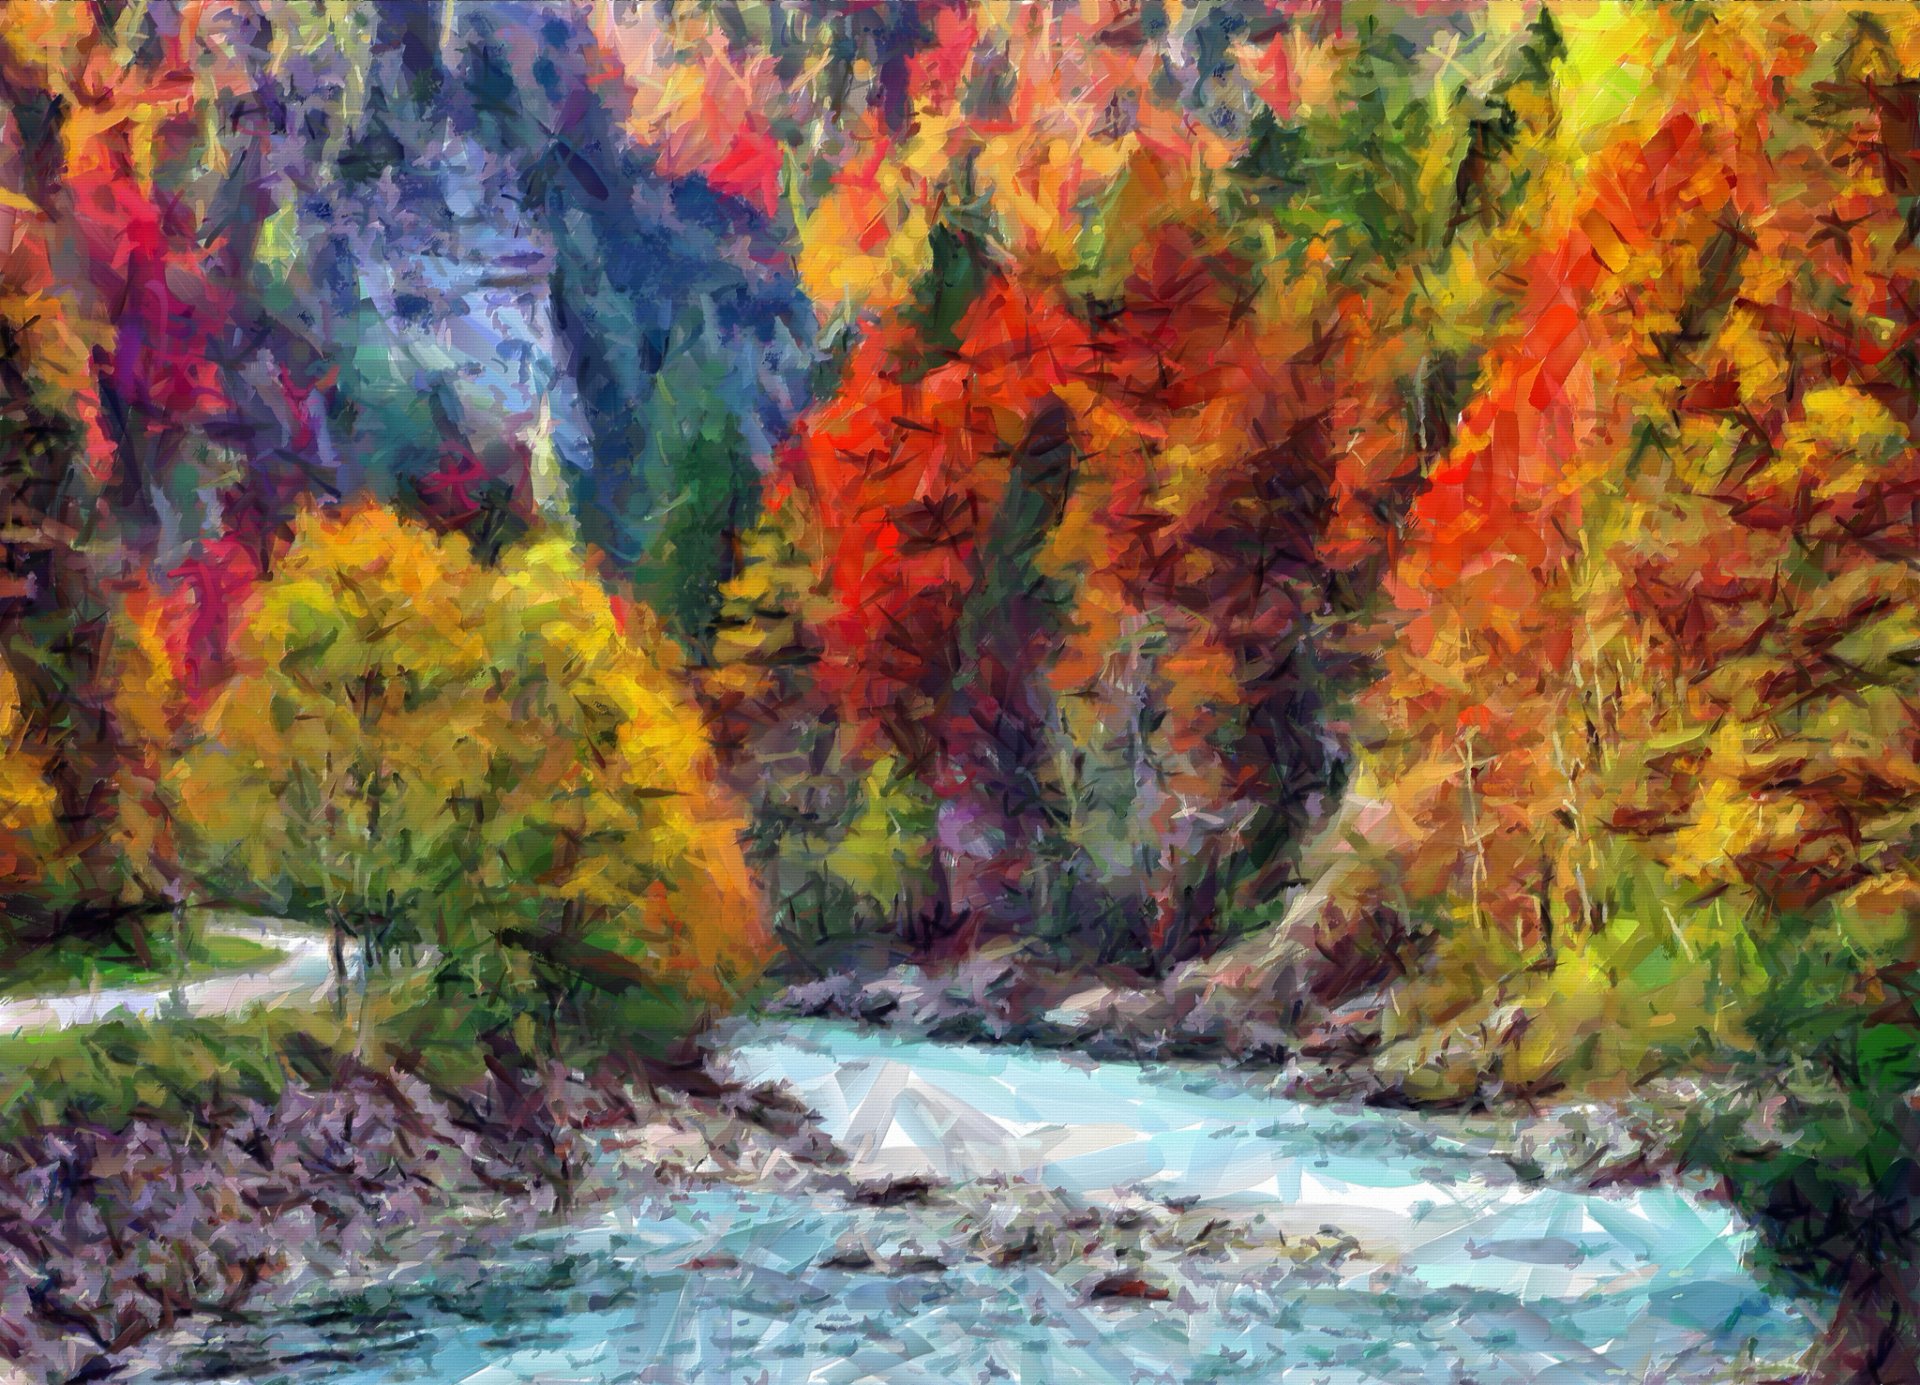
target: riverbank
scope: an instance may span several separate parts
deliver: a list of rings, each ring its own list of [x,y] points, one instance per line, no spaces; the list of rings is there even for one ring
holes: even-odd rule
[[[779,1168],[831,1167],[832,1151],[800,1111],[774,1091],[752,1091],[719,1081],[701,1064],[646,1063],[625,1081],[557,1071],[543,1083],[530,1082],[506,1061],[489,1062],[486,1080],[459,1090],[434,1090],[416,1077],[327,1051],[317,1042],[286,1055],[298,1070],[270,1100],[223,1093],[218,1073],[187,1108],[109,1124],[73,1119],[0,1140],[0,1355],[36,1381],[82,1381],[115,1375],[139,1353],[194,1322],[239,1320],[260,1294],[272,1299],[320,1282],[338,1291],[387,1279],[397,1267],[441,1264],[477,1233],[490,1242],[563,1220],[606,1193],[590,1171],[606,1150],[627,1150],[630,1166],[664,1182],[743,1172],[777,1182]]]

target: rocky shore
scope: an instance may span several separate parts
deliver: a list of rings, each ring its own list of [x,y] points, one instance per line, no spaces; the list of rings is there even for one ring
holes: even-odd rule
[[[1124,1190],[1104,1198],[1077,1197],[1029,1180],[999,1176],[970,1180],[874,1175],[822,1132],[815,1116],[782,1087],[738,1085],[702,1066],[684,1066],[619,1091],[568,1084],[560,1094],[517,1093],[541,1130],[505,1140],[407,1083],[363,1075],[324,1097],[302,1094],[185,1158],[174,1132],[142,1128],[91,1159],[98,1177],[87,1206],[126,1205],[160,1185],[179,1241],[177,1288],[160,1304],[121,1258],[98,1256],[99,1210],[44,1238],[63,1297],[26,1302],[6,1327],[32,1346],[18,1358],[38,1381],[102,1378],[124,1361],[233,1379],[270,1363],[251,1360],[252,1322],[301,1320],[310,1303],[356,1295],[403,1296],[413,1284],[496,1263],[513,1243],[564,1222],[591,1224],[602,1206],[618,1220],[634,1205],[668,1208],[695,1191],[771,1194],[849,1226],[805,1270],[811,1278],[895,1280],[981,1269],[1041,1271],[1068,1288],[1082,1310],[1129,1303],[1181,1305],[1211,1280],[1259,1273],[1267,1283],[1334,1284],[1362,1247],[1339,1227],[1284,1230],[1267,1218]],[[686,1256],[676,1267],[693,1275],[744,1272],[735,1254],[719,1244]],[[183,1168],[172,1182],[156,1173],[169,1156]],[[490,1116],[505,1117],[517,1096],[505,1094]]]
[[[146,1117],[114,1130],[77,1123],[22,1134],[0,1145],[0,1367],[31,1381],[76,1382],[114,1376],[139,1349],[194,1320],[228,1320],[321,1280],[333,1285],[384,1278],[397,1266],[427,1264],[473,1238],[492,1241],[540,1226],[605,1193],[603,1147],[629,1150],[650,1178],[748,1175],[778,1181],[785,1171],[832,1165],[831,1146],[780,1093],[747,1091],[719,1082],[700,1064],[658,1065],[620,1081],[590,1082],[575,1072],[530,1086],[502,1064],[476,1089],[439,1094],[406,1075],[375,1071],[346,1060],[317,1085],[290,1084],[275,1102],[204,1102],[188,1114]]]
[[[1677,1092],[1633,1105],[1572,1104],[1410,1116],[1326,1109],[1365,1100],[1353,1093],[1287,1115],[1260,1098],[1297,1089],[1300,1061],[1247,1061],[1216,1091],[1219,1062],[1182,1060],[1146,1081],[1121,1070],[1112,1108],[1073,1095],[1078,1073],[1126,1067],[1057,1054],[903,1047],[835,1026],[745,1023],[714,1035],[712,1057],[590,1085],[575,1075],[450,1101],[403,1082],[347,1073],[326,1093],[291,1096],[261,1130],[237,1123],[197,1154],[177,1132],[157,1133],[196,1186],[226,1189],[245,1212],[175,1216],[216,1268],[170,1315],[145,1306],[127,1261],[96,1264],[100,1208],[132,1206],[163,1180],[157,1155],[138,1168],[94,1156],[92,1212],[46,1241],[56,1264],[92,1266],[93,1280],[66,1279],[63,1302],[91,1305],[94,1330],[31,1300],[19,1315],[36,1340],[36,1381],[98,1378],[124,1360],[138,1381],[370,1378],[463,1378],[504,1352],[497,1379],[589,1378],[627,1378],[592,1345],[617,1326],[641,1361],[664,1340],[697,1359],[709,1331],[725,1337],[736,1310],[789,1349],[868,1351],[833,1334],[864,1332],[883,1313],[916,1323],[930,1351],[950,1307],[1003,1300],[1086,1343],[1109,1340],[1117,1315],[1138,1314],[1141,1330],[1177,1334],[1219,1321],[1294,1321],[1292,1305],[1367,1297],[1368,1312],[1400,1312],[1409,1268],[1446,1219],[1409,1231],[1393,1201],[1315,1191],[1196,1200],[1191,1182],[1145,1176],[1152,1162],[1102,1156],[1107,1138],[1193,1140],[1199,1168],[1250,1163],[1216,1138],[1292,1140],[1319,1177],[1392,1170],[1478,1200],[1459,1231],[1514,1272],[1578,1295],[1582,1259],[1518,1214],[1509,1244],[1496,1227],[1516,1206],[1597,1185],[1666,1182],[1657,1117]],[[998,1133],[942,1120],[941,1090],[956,1113],[977,1093],[1011,1092]],[[1211,1121],[1203,1114],[1238,1088],[1286,1130]],[[1062,1143],[1022,1124],[1056,1109],[1043,1087],[1064,1081]],[[1142,1120],[1127,1101],[1174,1102]],[[1083,1162],[1057,1178],[1047,1158]]]
[[[1102,979],[1051,971],[1018,948],[988,951],[942,969],[902,964],[870,977],[845,973],[787,986],[766,1007],[775,1015],[842,1019],[941,1041],[1016,1044],[1074,1050],[1095,1059],[1227,1061],[1271,1082],[1274,1094],[1303,1100],[1417,1109],[1454,1122],[1488,1141],[1522,1178],[1585,1188],[1654,1183],[1687,1173],[1686,1118],[1691,1109],[1752,1109],[1745,1136],[1756,1150],[1777,1146],[1782,1134],[1767,1127],[1767,1107],[1731,1080],[1704,1076],[1656,1078],[1604,1096],[1506,1088],[1461,1056],[1459,1072],[1436,1074],[1430,1065],[1408,1064],[1380,1045],[1381,992],[1354,993],[1328,1006],[1313,999],[1309,959],[1265,936],[1150,982],[1118,974]]]

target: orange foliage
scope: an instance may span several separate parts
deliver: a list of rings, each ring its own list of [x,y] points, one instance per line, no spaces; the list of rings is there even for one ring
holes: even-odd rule
[[[855,347],[838,393],[807,416],[782,472],[811,498],[821,535],[815,561],[833,612],[819,623],[819,678],[848,724],[880,737],[944,801],[942,846],[955,867],[977,875],[968,908],[1033,889],[1051,737],[1060,735],[1061,705],[1149,700],[1156,710],[1138,809],[1154,826],[1151,937],[1154,946],[1189,946],[1222,907],[1214,876],[1268,813],[1299,816],[1330,770],[1316,726],[1315,680],[1342,657],[1327,641],[1333,576],[1320,551],[1346,453],[1375,456],[1378,401],[1342,378],[1373,333],[1365,303],[1268,280],[1231,246],[1198,185],[1192,150],[1136,144],[1116,185],[1101,262],[1091,270],[1109,294],[1092,313],[1042,261],[1016,253],[1025,274],[992,273],[956,328],[952,351],[918,352],[910,317],[886,318]],[[1159,652],[1142,661],[1125,653],[1148,630]]]
[[[0,77],[16,96],[32,91],[61,101],[59,158],[25,193],[33,209],[19,208],[40,244],[17,258],[16,292],[51,295],[89,359],[86,374],[72,368],[71,353],[50,353],[48,360],[69,362],[60,381],[68,407],[86,427],[88,456],[98,479],[114,472],[116,450],[128,428],[177,429],[218,412],[226,401],[210,349],[231,316],[231,303],[206,268],[219,247],[203,240],[197,218],[180,195],[166,191],[157,179],[167,165],[193,156],[202,139],[201,100],[221,49],[203,40],[202,29],[218,6],[214,0],[196,0],[181,6],[178,25],[159,35],[155,53],[128,56],[115,35],[102,29],[94,7],[53,0],[21,0],[0,19]]]

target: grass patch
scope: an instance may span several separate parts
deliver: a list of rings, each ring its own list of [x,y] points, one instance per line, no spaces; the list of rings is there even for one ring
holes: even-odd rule
[[[148,936],[146,961],[125,929],[95,940],[64,939],[8,959],[0,974],[0,999],[85,993],[96,986],[107,989],[167,984],[183,977],[188,980],[268,966],[285,955],[280,950],[259,941],[223,933],[207,934],[196,930],[188,944],[184,970],[173,937],[156,931]]]
[[[31,1129],[76,1122],[116,1129],[141,1116],[180,1120],[206,1104],[235,1100],[274,1102],[291,1078],[324,1087],[338,1061],[356,1048],[358,1011],[352,1002],[341,1016],[330,1007],[252,1007],[232,1015],[110,1019],[97,1024],[0,1037],[0,1140]],[[429,979],[414,974],[379,978],[371,998],[368,1062],[378,1068],[392,1065],[391,1040],[406,1037],[432,993]],[[442,1067],[454,1067],[444,1054],[435,1053]]]

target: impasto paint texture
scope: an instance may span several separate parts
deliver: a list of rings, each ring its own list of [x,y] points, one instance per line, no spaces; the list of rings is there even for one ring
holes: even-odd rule
[[[911,1385],[920,1382],[1920,1385],[1920,4],[1857,0],[0,0],[0,1384]]]

